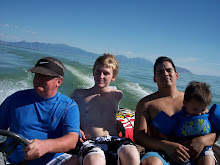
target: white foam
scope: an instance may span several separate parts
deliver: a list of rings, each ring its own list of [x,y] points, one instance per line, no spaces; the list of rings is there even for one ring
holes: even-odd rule
[[[145,89],[142,88],[138,83],[126,82],[125,83],[119,84],[117,85],[123,90],[133,94],[139,97],[143,97],[152,93],[152,91]],[[76,68],[72,66],[68,65],[65,65],[66,69],[72,73],[75,76],[82,82],[83,82],[82,88],[89,88],[93,86],[94,84],[94,80],[92,75],[83,74],[81,71]],[[111,86],[110,87],[118,89],[117,88],[116,86]]]
[[[27,78],[23,79],[25,80],[20,80],[16,81],[15,79],[8,79],[0,80],[0,87],[1,85],[0,94],[0,104],[9,96],[14,93],[20,90],[29,89],[29,88],[33,88],[33,86],[31,82],[30,84],[32,77],[30,72],[27,77]]]
[[[65,68],[69,71],[75,76],[79,79],[80,79],[81,82],[83,82],[81,88],[91,88],[94,84],[94,80],[92,75],[88,75],[84,74],[75,68],[75,67],[68,65],[65,64]]]
[[[152,93],[152,91],[145,89],[142,88],[138,83],[126,82],[124,84],[123,82],[120,86],[122,90],[125,90],[129,92],[127,93],[132,93],[132,94],[141,98],[148,95]]]

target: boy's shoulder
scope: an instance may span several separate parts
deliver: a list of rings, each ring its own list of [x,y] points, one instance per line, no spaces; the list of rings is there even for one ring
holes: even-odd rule
[[[86,94],[90,93],[90,89],[76,89],[74,90],[72,95],[75,96],[79,96],[88,95]]]
[[[80,100],[87,95],[88,95],[88,91],[89,93],[88,89],[75,89],[71,95],[70,98],[74,99],[77,103],[77,100]]]
[[[71,98],[73,98],[75,100],[79,100],[79,99],[81,100],[88,97],[92,97],[94,94],[94,96],[98,94],[98,92],[95,92],[97,91],[91,88],[89,89],[78,89],[74,90],[74,91],[71,96]],[[120,90],[112,88],[109,88],[108,92],[107,90],[106,93],[108,96],[117,98],[117,100],[121,100],[123,97],[123,92]]]
[[[115,97],[119,100],[121,100],[123,97],[124,96],[122,91],[117,89],[111,89],[110,87],[109,93],[113,93],[114,94],[114,98]]]

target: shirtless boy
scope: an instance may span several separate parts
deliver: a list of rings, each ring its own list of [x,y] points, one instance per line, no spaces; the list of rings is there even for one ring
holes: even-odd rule
[[[188,160],[189,158],[196,159],[201,152],[205,146],[213,145],[216,137],[216,133],[212,133],[192,139],[189,143],[190,143],[188,148],[178,143],[160,139],[160,134],[158,130],[152,126],[152,121],[159,112],[163,111],[170,116],[171,116],[180,110],[183,104],[184,93],[177,90],[176,83],[179,76],[176,70],[175,66],[170,58],[164,57],[159,57],[156,61],[154,65],[154,82],[157,83],[158,91],[141,99],[138,104],[136,108],[134,135],[134,139],[136,143],[146,148],[146,154],[142,157],[141,164],[144,165],[152,163],[157,164],[169,164],[173,162],[180,164],[180,163]]]
[[[117,158],[116,160],[122,164],[129,165],[138,165],[140,162],[139,158],[139,154],[136,147],[128,139],[122,138],[118,138],[118,133],[116,127],[117,123],[116,119],[116,115],[118,108],[120,102],[124,94],[119,90],[110,88],[109,86],[110,82],[115,80],[118,72],[119,66],[115,56],[109,54],[105,54],[97,59],[93,67],[93,74],[95,83],[93,87],[89,89],[79,89],[75,90],[71,96],[77,103],[79,107],[80,111],[80,122],[82,133],[82,138],[84,142],[79,154],[80,163],[85,165],[90,164],[98,165],[106,164],[105,158],[107,158],[107,163],[112,160],[112,156],[117,153]],[[113,152],[114,154],[109,154]]]

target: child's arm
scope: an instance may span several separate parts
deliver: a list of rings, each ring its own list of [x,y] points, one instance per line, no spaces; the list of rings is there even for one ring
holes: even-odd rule
[[[217,136],[217,134],[215,133],[209,133],[209,134],[201,136],[195,138],[190,141],[186,142],[184,142],[184,146],[185,145],[189,144],[188,145],[189,150],[190,148],[189,152],[190,158],[194,160],[198,158],[199,155],[206,146],[212,146],[214,143]]]
[[[212,128],[213,129],[219,132],[220,130],[220,106],[216,104],[215,104],[210,108],[209,115],[209,120],[211,124]]]

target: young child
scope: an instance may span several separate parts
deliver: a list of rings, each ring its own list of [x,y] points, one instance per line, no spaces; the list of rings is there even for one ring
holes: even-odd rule
[[[103,165],[107,163],[112,164],[117,164],[117,162],[126,165],[137,165],[140,163],[138,150],[132,142],[128,139],[118,137],[118,133],[116,127],[117,123],[116,118],[116,114],[121,100],[124,94],[119,90],[115,89],[109,87],[111,81],[115,81],[119,68],[115,55],[105,54],[97,59],[93,67],[93,74],[95,83],[93,87],[89,89],[76,89],[71,96],[77,103],[79,107],[80,111],[80,121],[82,138],[84,142],[83,143],[79,153],[79,159],[81,164],[96,164]],[[115,160],[115,162],[111,162]]]
[[[218,105],[214,105],[207,115],[208,110],[207,107],[211,103],[212,95],[209,85],[201,82],[191,81],[188,85],[185,91],[183,104],[183,108],[177,113],[170,117],[165,113],[163,111],[158,114],[154,119],[152,123],[154,127],[155,127],[161,132],[165,135],[164,138],[169,135],[174,136],[178,142],[182,143],[192,139],[195,137],[208,134],[211,132],[211,124],[215,130],[220,131],[220,126],[219,128],[220,120],[220,108]],[[182,164],[192,164],[196,162],[198,164],[215,164],[216,159],[215,158],[214,153],[211,146],[206,146],[200,154],[196,161],[191,160]]]

